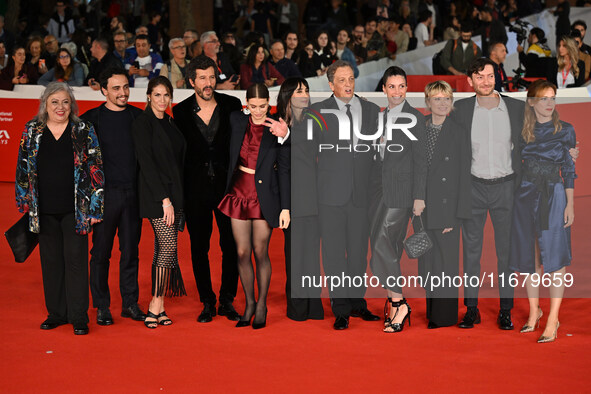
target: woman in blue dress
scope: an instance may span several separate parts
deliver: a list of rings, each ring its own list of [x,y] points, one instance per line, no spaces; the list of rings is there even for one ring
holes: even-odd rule
[[[568,149],[575,147],[576,141],[575,131],[572,125],[560,120],[556,109],[556,85],[544,80],[538,80],[531,85],[528,91],[522,139],[522,181],[515,195],[510,262],[510,267],[518,272],[531,274],[526,281],[526,285],[530,308],[528,320],[521,330],[522,333],[533,332],[538,325],[543,314],[539,301],[539,288],[543,267],[545,276],[550,275],[551,283],[549,288],[550,300],[550,309],[545,330],[537,341],[541,343],[555,341],[559,324],[558,315],[564,292],[564,275],[571,260],[570,227],[574,220],[574,207],[573,196],[574,192],[575,166]]]

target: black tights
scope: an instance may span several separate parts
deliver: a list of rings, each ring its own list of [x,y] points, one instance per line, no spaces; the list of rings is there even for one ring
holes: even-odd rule
[[[266,302],[272,270],[268,250],[272,229],[265,220],[247,220],[231,219],[232,229],[237,248],[238,260],[238,269],[241,282],[245,293],[246,305],[242,320],[249,321],[254,313],[256,317],[255,322],[259,323],[265,321],[267,312]],[[256,266],[256,274],[258,289],[258,301],[255,302],[254,285],[254,273],[250,255],[254,252]]]

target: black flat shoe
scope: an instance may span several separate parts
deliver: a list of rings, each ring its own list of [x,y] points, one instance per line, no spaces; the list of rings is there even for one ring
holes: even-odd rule
[[[362,309],[358,310],[352,311],[350,316],[353,317],[359,317],[363,319],[361,320],[368,321],[376,321],[380,320],[380,317],[372,313],[366,308]]]
[[[109,308],[98,308],[97,313],[97,324],[103,326],[105,326],[112,325],[114,322],[110,311]]]
[[[240,320],[240,316],[235,309],[232,304],[233,303],[223,303],[225,304],[220,304],[218,310],[218,315],[222,316],[226,316],[227,319],[231,321],[236,321]]]
[[[145,318],[155,319],[153,320],[147,321],[149,320],[144,320],[144,324],[147,328],[152,329],[156,329],[158,326],[159,325],[158,320],[158,315],[157,315],[153,313],[148,309],[147,317]]]
[[[65,322],[59,322],[52,319],[48,318],[40,325],[40,329],[45,330],[51,330],[56,328],[61,325],[66,324]]]
[[[128,318],[130,318],[135,321],[144,321],[146,317],[146,315],[140,308],[138,304],[134,304],[129,307],[125,308],[123,308],[121,313],[121,317]]]
[[[340,315],[342,316],[337,316],[333,325],[334,330],[344,330],[348,328],[349,322],[349,317]]]
[[[475,324],[480,324],[481,322],[481,318],[479,310],[476,308],[468,308],[468,309],[462,320],[459,324],[459,328],[473,328]]]
[[[74,324],[73,326],[73,330],[75,335],[86,335],[90,332],[86,323],[81,323],[79,324]]]
[[[202,311],[198,317],[197,320],[198,322],[203,323],[211,322],[214,316],[215,318],[216,314],[216,310],[215,305],[207,303],[205,303]]]
[[[505,310],[501,310],[499,313],[498,317],[497,322],[499,329],[506,330],[513,330],[514,326],[511,320],[511,315],[510,311]]]
[[[430,323],[429,321],[428,326],[427,328],[430,329],[434,329],[439,328],[441,327],[436,324],[431,322]]]

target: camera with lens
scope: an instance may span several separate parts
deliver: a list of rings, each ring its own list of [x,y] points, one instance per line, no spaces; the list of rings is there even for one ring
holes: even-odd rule
[[[529,32],[529,26],[534,26],[529,23],[529,22],[522,20],[517,20],[514,24],[509,27],[509,31],[512,32],[516,33],[517,37],[517,42],[521,44],[523,42],[527,39]]]

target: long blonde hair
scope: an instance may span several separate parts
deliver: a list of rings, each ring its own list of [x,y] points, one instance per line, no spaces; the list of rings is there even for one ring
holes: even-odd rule
[[[537,119],[533,106],[546,89],[551,88],[556,95],[557,88],[554,84],[545,80],[537,80],[531,84],[528,90],[524,116],[524,125],[522,131],[522,136],[526,143],[531,143],[535,141],[534,130]],[[555,109],[552,114],[552,120],[554,127],[554,135],[562,129],[562,125],[560,121],[558,112]]]
[[[563,36],[559,42],[563,42],[565,47],[566,47],[568,56],[570,60],[572,70],[575,77],[578,77],[579,73],[578,63],[579,59],[579,50],[578,46],[576,42],[573,38],[567,36]],[[558,70],[562,71],[566,66],[564,57],[560,55],[557,49]]]

